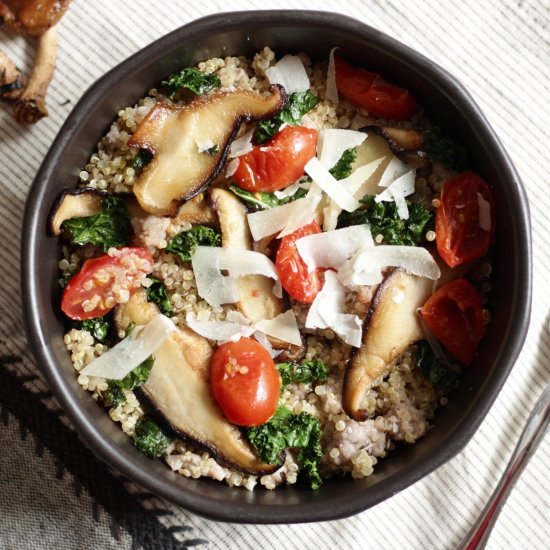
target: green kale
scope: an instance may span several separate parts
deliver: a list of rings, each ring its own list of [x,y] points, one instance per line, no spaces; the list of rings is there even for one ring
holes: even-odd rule
[[[328,171],[333,175],[335,179],[340,180],[345,178],[351,175],[352,171],[352,167],[357,157],[357,147],[344,151],[337,163]]]
[[[453,389],[459,385],[459,377],[458,373],[448,367],[438,360],[430,346],[425,340],[417,344],[418,348],[416,356],[416,365],[421,371],[424,377],[437,389],[445,389],[449,390]]]
[[[193,254],[198,246],[210,246],[217,247],[221,245],[221,237],[219,232],[211,228],[204,226],[197,226],[189,230],[180,233],[170,240],[166,248],[166,250],[175,254],[183,261],[190,261]]]
[[[134,170],[141,170],[153,159],[153,154],[149,150],[145,149],[139,149],[139,150],[134,157],[132,163]]]
[[[214,156],[219,153],[219,146],[216,144],[211,147],[203,150],[202,152],[211,156]]]
[[[299,188],[296,193],[291,196],[279,199],[274,193],[254,192],[246,191],[235,185],[231,185],[230,190],[236,195],[248,204],[249,204],[258,209],[267,209],[283,205],[303,197],[307,194],[307,190],[303,188]]]
[[[134,369],[121,380],[112,380],[108,381],[107,396],[113,407],[127,401],[123,390],[127,390],[130,391],[143,384],[147,381],[154,363],[154,358],[151,356]]]
[[[96,215],[74,218],[64,221],[62,225],[69,232],[71,242],[78,245],[91,244],[102,247],[105,253],[111,247],[115,247],[124,246],[130,244],[132,235],[132,228],[130,220],[130,215],[121,198],[112,195],[102,200],[102,211]]]
[[[206,93],[221,86],[221,81],[215,74],[206,74],[194,67],[183,68],[180,72],[171,74],[166,81],[162,81],[161,85],[167,88],[167,91],[170,98],[173,99],[177,91],[183,88],[187,89],[199,95]]]
[[[468,168],[469,162],[468,155],[464,148],[458,145],[452,140],[442,133],[442,132],[437,126],[426,131],[425,148],[427,155],[431,161],[439,161],[453,168],[458,171],[462,171]]]
[[[362,224],[369,224],[373,236],[381,234],[385,244],[415,246],[419,244],[427,230],[433,226],[433,214],[420,203],[406,200],[410,215],[408,219],[401,219],[398,215],[396,206],[394,202],[375,202],[374,196],[367,195],[360,201],[365,206],[353,212],[343,212],[339,215],[337,224],[338,228]]]
[[[147,299],[152,302],[156,304],[159,308],[162,314],[171,317],[173,313],[173,308],[167,293],[165,285],[160,281],[156,279],[151,279],[153,282],[146,290]]]
[[[89,332],[97,342],[104,343],[108,335],[110,329],[110,325],[109,321],[106,316],[96,318],[84,320],[74,324],[81,330],[85,330]]]
[[[256,142],[262,143],[268,140],[278,132],[283,123],[294,125],[300,125],[302,117],[316,106],[318,102],[318,98],[308,90],[304,92],[297,92],[289,96],[283,110],[275,117],[258,123],[255,138]]]
[[[134,444],[139,451],[152,458],[157,458],[161,456],[171,442],[173,440],[164,433],[160,427],[154,421],[148,417],[141,417],[136,424],[135,429]]]
[[[322,433],[319,421],[307,413],[294,414],[284,406],[279,406],[273,417],[265,424],[247,429],[248,439],[257,451],[262,461],[271,464],[280,464],[281,454],[286,448],[300,448],[297,458],[308,478],[312,489],[316,490],[321,486],[322,481],[318,471],[318,466],[322,456],[321,446],[320,442]]]
[[[276,366],[282,378],[282,388],[283,388],[292,383],[310,383],[318,381],[326,381],[328,378],[328,371],[324,362],[318,359],[304,360],[300,365],[291,362],[278,363]]]

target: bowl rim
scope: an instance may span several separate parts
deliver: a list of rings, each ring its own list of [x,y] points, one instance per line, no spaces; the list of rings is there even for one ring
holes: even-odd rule
[[[512,162],[483,114],[468,91],[447,71],[426,57],[373,27],[345,15],[326,11],[294,10],[260,10],[218,13],[194,20],[158,39],[120,63],[91,85],[78,102],[63,125],[45,157],[27,196],[22,227],[24,246],[21,253],[21,279],[25,330],[30,347],[38,366],[79,434],[98,457],[124,475],[151,491],[199,515],[220,521],[247,523],[294,523],[333,520],[359,513],[404,489],[432,472],[453,457],[465,446],[476,431],[495,400],[523,346],[530,319],[532,269],[530,220],[527,196]],[[517,337],[506,341],[500,352],[505,364],[484,384],[489,395],[483,400],[477,400],[468,410],[464,422],[453,431],[452,441],[436,447],[430,459],[413,471],[402,471],[369,487],[360,497],[336,499],[313,503],[315,510],[302,504],[283,507],[269,504],[258,507],[233,502],[227,507],[219,506],[218,501],[202,495],[188,494],[176,485],[154,476],[152,471],[145,470],[116,451],[115,445],[104,437],[96,425],[89,421],[86,411],[81,410],[76,396],[56,366],[56,360],[38,316],[38,298],[33,285],[33,275],[41,270],[36,261],[37,235],[45,229],[39,226],[35,203],[44,203],[45,183],[50,180],[58,163],[62,162],[64,149],[81,122],[92,112],[98,100],[108,92],[112,82],[132,73],[144,60],[159,56],[174,45],[193,41],[224,30],[235,30],[244,25],[270,26],[269,19],[276,11],[278,26],[309,26],[348,33],[363,38],[367,37],[392,56],[406,58],[409,64],[421,68],[440,90],[457,98],[471,125],[488,144],[492,156],[499,162],[501,169],[514,184],[507,189],[519,212],[514,236],[524,244],[517,247],[520,260],[513,266],[515,285],[512,308],[516,314],[510,325]]]

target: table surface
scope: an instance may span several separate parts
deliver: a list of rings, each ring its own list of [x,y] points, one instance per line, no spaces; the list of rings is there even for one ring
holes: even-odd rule
[[[321,2],[234,0],[230,9],[299,8],[337,10],[357,18],[420,51],[454,74],[473,95],[508,151],[526,187],[531,206],[534,252],[534,300],[530,330],[520,358],[491,410],[464,451],[430,475],[390,499],[354,517],[326,523],[291,526],[253,526],[222,524],[200,518],[138,489],[111,472],[82,445],[39,374],[28,351],[22,327],[18,259],[22,211],[27,192],[43,156],[77,99],[102,73],[153,40],[198,17],[229,9],[220,1],[206,2],[191,8],[191,3],[162,0],[125,2],[75,0],[60,25],[59,64],[48,97],[50,116],[32,127],[16,125],[6,107],[0,107],[0,229],[4,243],[0,250],[0,311],[0,544],[0,548],[183,548],[195,545],[212,548],[370,548],[452,549],[475,520],[504,469],[531,408],[550,377],[550,338],[547,331],[550,307],[550,249],[548,245],[550,105],[550,1],[467,1],[454,8],[437,1],[406,2],[366,0],[335,3]],[[550,481],[547,472],[550,438],[545,439],[513,491],[488,542],[488,548],[542,549],[550,547],[549,516]],[[0,33],[0,48],[28,70],[35,53],[34,43]]]

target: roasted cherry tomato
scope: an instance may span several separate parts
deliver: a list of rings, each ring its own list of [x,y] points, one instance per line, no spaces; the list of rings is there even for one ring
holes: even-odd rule
[[[367,71],[365,69],[353,67],[339,57],[335,57],[336,84],[338,92],[356,106],[366,109],[372,116],[400,120],[406,120],[411,118],[419,109],[417,102],[408,90],[391,84],[385,81],[379,74]]]
[[[142,279],[152,270],[153,258],[151,254],[147,249],[140,247],[124,247],[116,250],[112,255],[108,253],[85,261],[80,271],[70,279],[63,292],[61,307],[62,311],[70,318],[76,320],[82,320],[100,317],[109,312],[118,302],[117,298],[128,295],[141,286]]]
[[[226,343],[217,348],[212,357],[210,365],[210,373],[212,393],[227,419],[234,424],[247,427],[260,425],[268,421],[276,411],[280,394],[281,378],[273,360],[267,350],[254,339],[242,338],[238,341]]]
[[[316,146],[318,135],[316,130],[298,126],[287,126],[276,134],[269,142],[258,146],[254,146],[253,150],[239,158],[239,166],[234,174],[234,178],[238,186],[245,190],[252,192],[271,192],[282,189],[298,180],[304,173],[304,168],[307,162],[316,155]]]
[[[435,226],[437,250],[442,258],[451,268],[472,260],[482,257],[486,254],[493,237],[495,226],[495,212],[492,194],[488,186],[482,178],[473,172],[463,172],[446,180],[441,191],[440,204],[436,211],[435,220]],[[480,212],[480,204],[484,205],[486,212]],[[488,215],[488,220],[482,217]]]
[[[308,273],[308,267],[302,259],[298,251],[296,244],[296,240],[307,235],[315,234],[321,232],[321,228],[317,222],[313,221],[297,230],[291,234],[282,238],[276,257],[275,265],[283,287],[291,297],[300,302],[305,303],[312,303],[323,285],[321,278],[321,270],[317,269]]]
[[[452,355],[468,366],[472,361],[479,343],[485,332],[485,325],[480,298],[475,288],[466,279],[457,279],[444,285],[435,292],[424,305],[421,312],[422,317],[430,330]]]

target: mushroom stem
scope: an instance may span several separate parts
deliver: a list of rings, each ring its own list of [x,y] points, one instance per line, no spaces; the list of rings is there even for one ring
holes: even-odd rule
[[[9,101],[14,101],[20,96],[26,84],[27,80],[25,76],[21,74],[19,70],[11,60],[7,56],[7,55],[0,51],[0,100]]]
[[[48,114],[45,101],[47,90],[55,69],[58,40],[56,27],[54,26],[43,33],[38,40],[38,48],[36,62],[30,79],[26,87],[21,95],[17,100],[14,107],[14,115],[17,121],[21,123],[32,123],[36,122]]]

